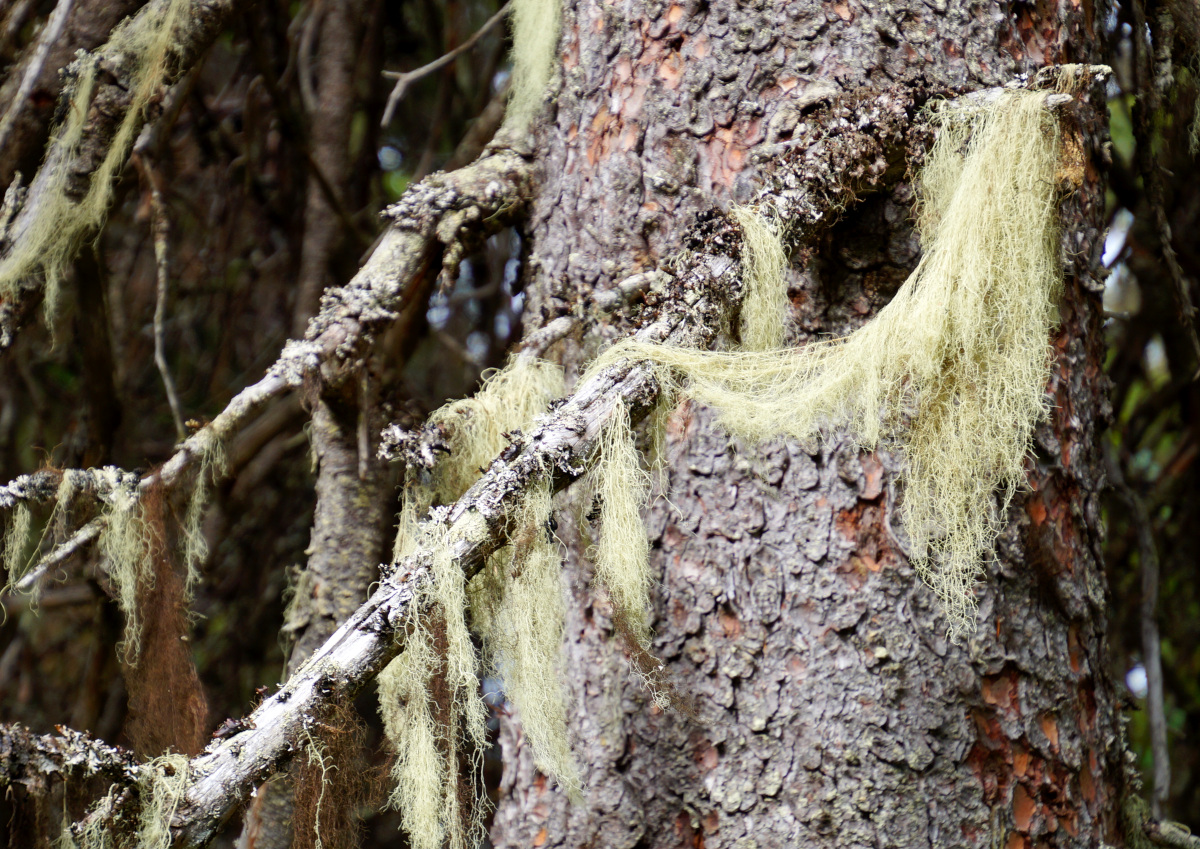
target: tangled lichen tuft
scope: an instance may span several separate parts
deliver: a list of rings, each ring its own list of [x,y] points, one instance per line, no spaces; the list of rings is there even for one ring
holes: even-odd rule
[[[515,705],[538,768],[556,779],[573,798],[581,798],[582,782],[568,742],[565,698],[559,659],[564,623],[561,581],[561,557],[551,529],[551,482],[546,474],[531,489],[520,506],[509,545],[492,557],[488,567],[473,579],[470,589],[472,624],[481,637],[493,671],[503,682],[505,694]]]
[[[1056,301],[1061,287],[1055,185],[1058,145],[1057,124],[1045,106],[1046,93],[1012,91],[987,104],[958,101],[943,105],[931,115],[941,132],[919,176],[919,227],[925,248],[922,261],[891,302],[875,319],[847,338],[776,352],[708,353],[634,342],[615,345],[602,361],[628,357],[655,362],[666,385],[682,377],[684,395],[718,409],[723,427],[753,442],[782,435],[804,441],[845,427],[863,449],[872,449],[885,437],[901,445],[906,461],[902,515],[918,572],[938,596],[952,635],[960,639],[973,628],[975,608],[973,586],[1001,528],[1007,507],[1024,478],[1024,462],[1034,427],[1045,412],[1050,355],[1049,334],[1057,318]]]

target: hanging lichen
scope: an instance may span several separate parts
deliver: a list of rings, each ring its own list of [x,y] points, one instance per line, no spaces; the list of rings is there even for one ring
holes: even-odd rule
[[[528,427],[536,417],[543,414],[551,402],[564,394],[563,374],[560,366],[533,358],[516,356],[505,369],[487,375],[480,390],[472,397],[446,405],[430,415],[428,427],[442,428],[446,433],[447,456],[439,462],[434,472],[433,494],[445,505],[457,500],[478,478],[508,443],[506,434],[514,430]]]
[[[546,411],[550,403],[564,395],[563,375],[560,366],[528,357],[517,356],[503,369],[489,374],[475,396],[448,404],[430,415],[425,431],[440,432],[445,452],[424,484],[410,470],[393,549],[393,559],[398,561],[412,552],[419,529],[420,520],[434,503],[449,504],[460,498],[509,442],[506,434],[529,426]]]
[[[28,552],[32,539],[32,515],[27,503],[20,501],[13,507],[5,527],[3,537],[3,565],[5,573],[5,584],[0,592],[9,593],[25,573],[29,561]]]
[[[740,336],[743,349],[750,351],[769,351],[779,349],[784,343],[784,323],[788,308],[785,274],[789,260],[781,240],[780,226],[776,221],[748,207],[735,207],[730,213],[743,232],[743,253],[742,260],[744,295],[742,303]]]
[[[141,815],[139,820],[137,849],[170,849],[172,842],[171,823],[188,787],[189,781],[189,759],[183,754],[166,754],[149,761],[141,767],[139,775],[139,788],[142,806]]]
[[[566,710],[559,658],[565,616],[561,584],[561,558],[551,530],[551,497],[549,476],[544,476],[527,494],[519,509],[509,545],[493,556],[487,568],[473,579],[470,590],[472,624],[481,637],[493,671],[503,682],[505,694],[516,707],[538,769],[555,778],[573,798],[581,798],[582,783],[568,742]]]
[[[543,94],[552,72],[561,21],[561,0],[515,0],[512,15],[512,78],[511,93],[505,118],[505,128],[514,131],[523,132],[541,108]]]
[[[146,592],[154,580],[154,571],[151,559],[151,532],[143,517],[136,475],[124,473],[112,466],[100,471],[108,476],[110,486],[104,496],[106,525],[99,539],[99,549],[107,564],[107,574],[113,585],[115,598],[125,618],[124,638],[118,649],[127,663],[136,664],[140,652],[141,628],[139,593]]]
[[[470,849],[483,837],[484,799],[476,792],[460,793],[460,785],[477,783],[487,740],[487,712],[479,692],[479,659],[465,621],[467,603],[464,572],[451,555],[454,541],[462,535],[473,537],[483,535],[482,519],[469,520],[452,530],[432,533],[429,540],[431,580],[413,604],[416,611],[403,651],[379,676],[380,708],[387,736],[397,756],[392,771],[395,787],[388,804],[401,812],[402,823],[415,849]],[[474,798],[474,804],[463,805],[462,798]]]
[[[709,353],[631,342],[615,345],[602,362],[628,357],[655,362],[665,385],[682,375],[684,395],[718,409],[723,427],[753,442],[782,435],[803,441],[844,427],[863,449],[873,449],[883,437],[896,439],[906,458],[902,515],[918,572],[936,592],[954,637],[963,637],[974,625],[973,585],[1003,523],[1006,508],[1024,479],[1024,461],[1035,424],[1045,414],[1050,332],[1057,318],[1056,300],[1061,288],[1055,186],[1058,146],[1057,125],[1044,104],[1046,93],[1013,91],[987,104],[959,101],[941,106],[932,116],[940,131],[919,178],[919,226],[925,249],[920,264],[889,305],[850,337],[779,352]]]
[[[45,277],[45,310],[52,317],[57,309],[61,280],[82,242],[102,225],[111,201],[114,181],[124,165],[147,106],[162,87],[168,70],[168,59],[180,25],[187,23],[187,0],[173,0],[148,6],[138,17],[127,20],[113,31],[106,49],[110,55],[119,55],[128,65],[128,75],[124,81],[131,93],[127,110],[116,130],[101,163],[94,169],[83,198],[72,198],[68,185],[75,176],[67,165],[83,153],[84,133],[92,110],[99,59],[84,53],[71,67],[76,78],[64,88],[65,118],[53,136],[48,149],[57,152],[44,165],[55,170],[37,184],[36,211],[0,265],[0,297],[8,299],[38,271]]]
[[[215,482],[227,473],[227,460],[224,443],[209,428],[208,438],[203,444],[193,489],[188,502],[181,530],[183,549],[182,554],[186,572],[184,587],[186,599],[190,601],[200,577],[200,570],[208,555],[208,548],[202,525],[204,514],[211,499]]]
[[[601,532],[595,554],[597,580],[605,586],[612,602],[617,627],[630,633],[643,648],[650,638],[647,614],[650,604],[649,542],[641,514],[649,496],[649,477],[642,468],[640,457],[635,445],[628,408],[618,400],[601,433],[593,471],[595,496],[599,499]]]

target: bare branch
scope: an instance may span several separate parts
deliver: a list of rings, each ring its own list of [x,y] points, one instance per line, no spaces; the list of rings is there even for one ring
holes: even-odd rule
[[[160,375],[171,411],[176,430],[177,438],[181,441],[187,437],[179,396],[166,359],[164,330],[166,307],[169,289],[169,248],[170,224],[162,193],[162,178],[146,154],[138,151],[133,158],[149,189],[151,199],[152,229],[156,270],[156,300],[153,320],[154,360]]]
[[[391,121],[397,106],[406,94],[409,86],[416,81],[439,70],[464,52],[469,50],[501,20],[511,8],[512,0],[508,0],[505,5],[477,30],[471,37],[439,58],[421,67],[409,72],[384,72],[384,76],[396,80],[393,90],[389,95],[381,121],[381,126],[386,128]]]

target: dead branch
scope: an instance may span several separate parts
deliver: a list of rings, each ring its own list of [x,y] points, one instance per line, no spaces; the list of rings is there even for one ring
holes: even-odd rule
[[[18,724],[1,724],[0,729],[0,777],[4,784],[21,784],[31,789],[44,792],[51,782],[69,777],[82,778],[103,775],[127,785],[136,784],[140,768],[133,753],[119,747],[109,745],[86,734],[59,726],[57,734],[35,734]]]
[[[119,130],[135,100],[135,94],[128,78],[131,64],[137,58],[125,54],[125,45],[131,40],[127,37],[112,40],[93,54],[83,54],[70,65],[76,75],[87,65],[95,65],[108,71],[95,85],[87,120],[77,143],[67,144],[61,138],[52,143],[41,166],[29,187],[22,206],[5,235],[9,249],[28,237],[54,204],[60,203],[58,181],[63,173],[70,175],[69,183],[90,178],[109,155],[119,137]],[[165,84],[173,83],[197,62],[239,7],[233,0],[191,0],[182,15],[188,23],[173,36],[169,48]],[[18,328],[10,323],[28,314],[28,305],[10,302],[0,319],[0,351],[10,347]],[[139,28],[156,26],[174,0],[151,0],[130,23],[132,33]],[[19,295],[11,300],[21,302],[36,301],[43,293],[44,280],[26,279],[20,281]],[[128,157],[128,151],[120,151],[122,158]]]

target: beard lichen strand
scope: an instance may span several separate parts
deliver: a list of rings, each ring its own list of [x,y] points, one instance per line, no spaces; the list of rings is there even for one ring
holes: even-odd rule
[[[962,638],[974,628],[974,584],[1000,530],[1008,505],[1021,483],[1034,427],[1046,412],[1051,330],[1056,322],[1061,279],[1056,208],[1057,123],[1044,104],[1046,92],[1011,91],[989,104],[945,103],[931,113],[939,134],[918,179],[919,225],[925,256],[889,305],[849,337],[776,352],[711,353],[628,341],[605,353],[598,366],[626,357],[652,362],[666,387],[682,376],[682,394],[717,409],[724,429],[753,442],[782,435],[803,441],[846,428],[860,448],[871,450],[885,437],[901,444],[906,461],[902,521],[912,544],[914,567],[939,598],[953,638]]]
[[[420,528],[420,520],[435,502],[451,505],[481,476],[481,469],[489,465],[507,444],[506,433],[528,426],[565,392],[562,368],[550,362],[517,356],[503,369],[489,374],[475,396],[448,404],[431,414],[426,425],[426,432],[438,427],[444,431],[448,454],[442,457],[432,471],[430,486],[421,486],[410,474],[399,516],[392,560],[398,561],[413,551]]]
[[[573,800],[582,800],[582,782],[568,741],[565,696],[559,660],[565,616],[561,584],[561,560],[556,542],[549,529],[552,505],[550,477],[544,473],[516,510],[515,530],[508,546],[491,556],[488,567],[470,583],[471,623],[481,637],[490,668],[503,681],[505,694],[514,703],[533,751],[535,764],[542,772],[555,778]]]
[[[38,213],[0,264],[0,296],[9,299],[39,268],[45,279],[44,309],[51,320],[57,311],[62,277],[84,239],[102,225],[111,201],[114,180],[123,167],[147,106],[165,80],[169,55],[178,25],[186,25],[187,0],[168,0],[151,25],[138,26],[137,17],[126,20],[114,30],[107,45],[131,63],[128,85],[132,92],[126,114],[119,123],[102,161],[92,172],[85,196],[76,202],[66,193],[72,170],[66,165],[79,155],[96,82],[98,57],[84,53],[73,67],[79,76],[62,94],[67,106],[66,116],[47,149],[60,151],[55,164],[48,155],[44,167],[56,166],[55,172],[38,189]]]
[[[595,550],[596,578],[608,591],[619,626],[623,626],[643,648],[649,644],[647,613],[650,603],[649,544],[641,513],[649,494],[649,475],[643,470],[634,440],[629,409],[622,401],[618,400],[600,433],[593,472],[593,489],[600,500],[600,537]]]
[[[512,19],[512,86],[504,122],[504,130],[523,134],[541,107],[543,94],[551,76],[561,23],[561,0],[514,0]]]
[[[115,830],[111,823],[106,817],[94,815],[103,810],[111,811],[116,803],[120,787],[114,784],[105,795],[92,805],[88,816],[84,819],[77,838],[71,829],[69,822],[65,822],[57,842],[57,849],[116,849]]]
[[[127,475],[114,468],[103,470],[115,478],[108,494],[104,496],[107,522],[99,540],[99,550],[108,563],[108,575],[113,584],[118,605],[125,617],[124,637],[118,648],[125,662],[132,666],[136,665],[140,651],[141,623],[138,594],[154,585],[153,565],[150,561],[150,531],[143,517],[137,489],[137,475]]]
[[[182,754],[166,754],[151,760],[142,766],[139,777],[139,790],[142,806],[137,835],[137,849],[170,849],[173,838],[170,827],[173,818],[186,792],[189,782],[189,758]]]
[[[403,825],[416,849],[439,849],[445,841],[452,849],[466,849],[477,844],[483,833],[484,798],[476,798],[468,811],[462,811],[459,794],[459,764],[465,760],[474,778],[481,771],[487,733],[487,711],[479,693],[479,659],[466,624],[467,599],[464,573],[451,554],[458,538],[476,539],[486,532],[483,518],[476,514],[447,529],[427,530],[432,580],[414,601],[415,615],[402,653],[379,677],[380,708],[387,736],[397,755],[391,774],[396,784],[388,804],[400,811]],[[446,680],[448,721],[441,727],[435,722],[432,683],[439,666]],[[438,615],[444,628],[444,652],[439,654],[429,627],[429,615]]]
[[[183,559],[186,571],[185,586],[185,600],[191,602],[195,587],[200,578],[200,569],[208,555],[208,548],[202,525],[204,513],[210,502],[216,482],[227,473],[228,462],[224,440],[210,427],[207,438],[200,450],[200,459],[191,494],[188,500],[181,532],[183,543]]]
[[[744,206],[733,207],[730,213],[741,229],[743,234],[742,271],[744,293],[741,309],[740,338],[743,349],[751,351],[769,351],[778,349],[783,345],[785,334],[784,322],[788,312],[788,303],[785,273],[788,263],[788,256],[781,239],[781,227],[771,214]]]
[[[29,561],[27,553],[30,545],[32,533],[32,513],[27,503],[20,501],[12,509],[5,528],[3,541],[4,545],[3,562],[5,573],[5,582],[0,592],[9,594],[25,572]]]

